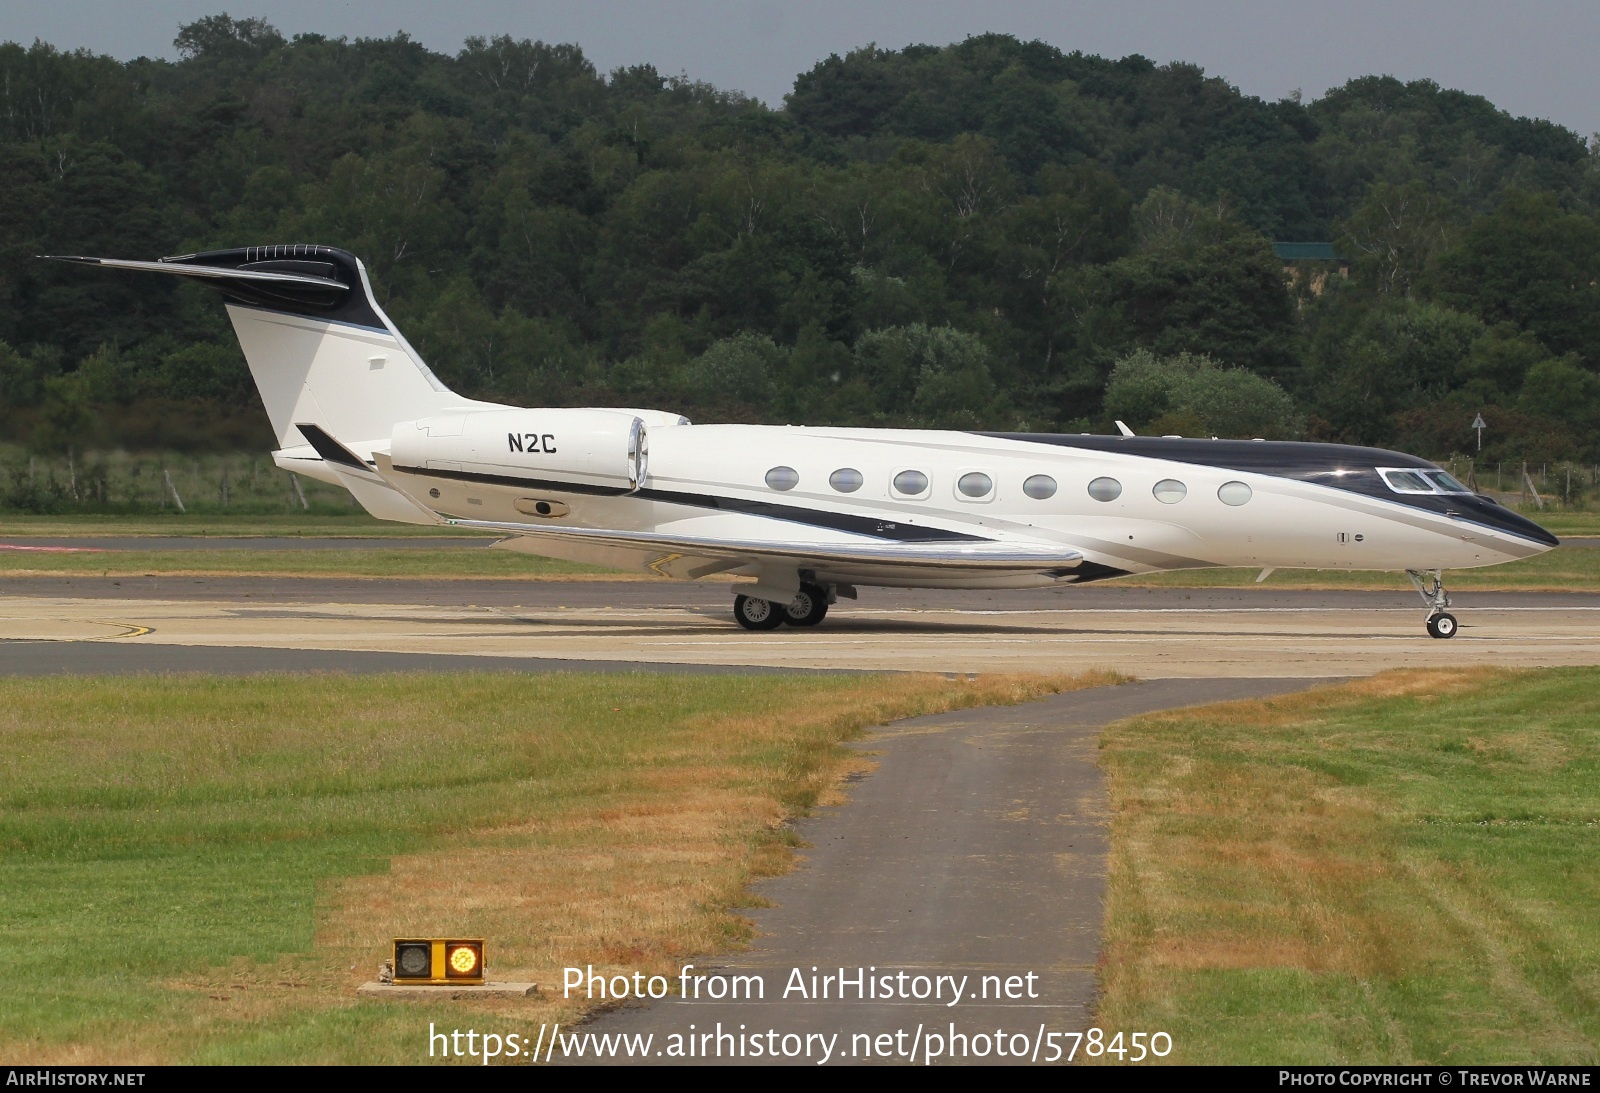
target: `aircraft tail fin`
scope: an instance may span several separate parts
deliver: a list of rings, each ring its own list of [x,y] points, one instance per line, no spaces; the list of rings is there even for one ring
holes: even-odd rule
[[[364,455],[386,445],[395,424],[476,405],[452,393],[431,371],[377,304],[364,266],[353,254],[333,247],[301,244],[239,248],[171,257],[155,262],[68,256],[47,257],[99,266],[189,277],[218,289],[226,299],[228,312],[281,449],[303,445],[301,423],[313,424]]]

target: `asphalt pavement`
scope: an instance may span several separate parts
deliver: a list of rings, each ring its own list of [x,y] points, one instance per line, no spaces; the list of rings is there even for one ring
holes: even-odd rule
[[[877,756],[878,769],[850,786],[848,805],[822,809],[796,829],[810,846],[797,869],[754,889],[771,907],[750,912],[758,935],[749,950],[729,956],[684,959],[703,980],[684,997],[614,1010],[583,1026],[583,1032],[649,1034],[664,1052],[671,1036],[706,1036],[697,1063],[816,1063],[831,1036],[834,1062],[905,1063],[912,1043],[929,1052],[936,1033],[948,1049],[965,1035],[967,1057],[942,1061],[996,1063],[1040,1061],[995,1053],[995,1032],[1013,1035],[1083,1031],[1093,1018],[1109,849],[1108,803],[1095,749],[1101,728],[1111,721],[1163,709],[1301,690],[1304,679],[1161,680],[1074,692],[1023,705],[979,709],[905,720],[881,728],[860,746]],[[781,1047],[779,1059],[752,1055],[752,1038]],[[728,1000],[737,976],[748,996],[759,979],[761,996]],[[673,1062],[664,1054],[635,1062]],[[785,1042],[802,1055],[782,1057]]]

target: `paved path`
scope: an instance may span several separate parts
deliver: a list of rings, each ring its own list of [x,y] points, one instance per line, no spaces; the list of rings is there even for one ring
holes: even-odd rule
[[[671,1034],[710,1033],[798,1035],[839,1033],[835,1054],[864,1050],[856,1036],[904,1035],[900,1050],[931,1032],[1010,1033],[1083,1030],[1092,1016],[1108,853],[1107,800],[1095,750],[1100,728],[1111,721],[1160,709],[1297,690],[1304,680],[1167,680],[1071,693],[1024,705],[959,712],[897,722],[875,732],[864,746],[879,754],[879,769],[850,787],[850,802],[801,823],[798,833],[812,845],[795,871],[757,887],[772,908],[752,912],[758,935],[752,949],[729,958],[696,960],[697,971],[711,973],[698,1001],[679,999],[614,1011],[585,1027],[596,1033],[654,1033],[659,1045]],[[950,983],[944,980],[944,1000],[858,1000],[852,987],[844,1000],[782,996],[797,968],[809,994],[813,968],[824,974],[909,976],[965,978],[967,998],[952,1007]],[[759,1001],[711,1001],[712,988],[736,975],[761,977],[765,997]],[[984,977],[994,995],[1010,981],[1020,998],[981,998]],[[846,1061],[904,1062],[892,1052],[886,1057]]]

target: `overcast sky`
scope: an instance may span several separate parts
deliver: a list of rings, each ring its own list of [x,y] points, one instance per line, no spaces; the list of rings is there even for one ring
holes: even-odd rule
[[[806,0],[449,0],[0,0],[0,40],[44,40],[62,48],[85,48],[122,58],[175,55],[171,44],[178,25],[224,9],[236,17],[263,15],[286,35],[387,36],[402,29],[434,50],[454,52],[468,35],[501,35],[578,43],[602,70],[643,62],[780,104],[795,76],[825,56],[871,42],[893,49],[913,42],[943,44],[993,30],[1114,58],[1137,52],[1158,61],[1192,61],[1251,94],[1276,100],[1298,89],[1309,100],[1355,76],[1378,73],[1413,79],[1422,77],[1485,96],[1511,113],[1551,119],[1586,136],[1600,129],[1599,3],[1589,0],[1142,0]]]

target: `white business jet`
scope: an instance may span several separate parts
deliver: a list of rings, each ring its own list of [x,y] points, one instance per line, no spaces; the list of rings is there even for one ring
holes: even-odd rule
[[[753,579],[734,584],[734,618],[749,631],[819,624],[838,597],[855,598],[860,585],[964,589],[1047,587],[1143,573],[1209,567],[1300,568],[1405,571],[1423,597],[1431,636],[1450,638],[1457,630],[1440,572],[1523,559],[1559,545],[1545,529],[1474,492],[1426,460],[1380,449],[1311,443],[1115,436],[691,424],[677,413],[631,408],[521,408],[466,399],[445,388],[377,305],[362,263],[346,251],[319,245],[244,247],[146,262],[70,256],[59,260],[195,278],[219,288],[277,438],[279,467],[347,488],[374,517],[391,521],[452,524],[505,534],[505,548],[686,580],[719,573]]]

